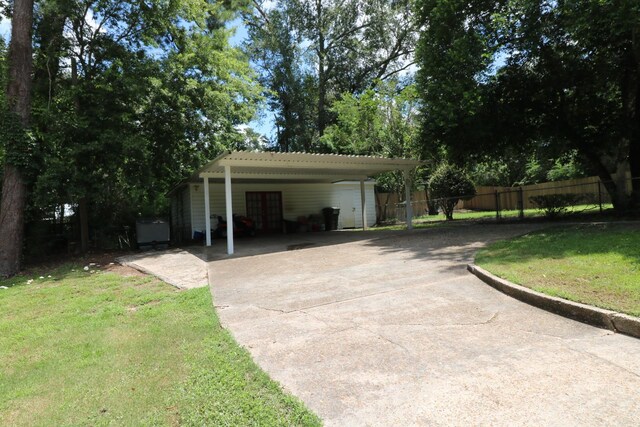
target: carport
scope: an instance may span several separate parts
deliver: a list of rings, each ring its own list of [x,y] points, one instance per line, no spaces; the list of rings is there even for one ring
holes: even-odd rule
[[[411,172],[422,163],[416,160],[400,158],[327,154],[228,151],[223,153],[197,171],[197,176],[203,180],[206,229],[206,245],[211,247],[211,217],[209,190],[209,182],[224,182],[226,213],[227,222],[233,220],[232,185],[237,182],[250,183],[335,183],[345,181],[360,181],[360,205],[363,218],[362,225],[366,229],[365,213],[365,181],[370,177],[383,172],[394,171],[402,171],[404,175],[406,194],[406,200],[410,202],[411,192]],[[234,245],[233,226],[227,228],[227,254],[234,254]],[[410,203],[407,203],[406,215],[407,227],[411,230],[413,214]]]

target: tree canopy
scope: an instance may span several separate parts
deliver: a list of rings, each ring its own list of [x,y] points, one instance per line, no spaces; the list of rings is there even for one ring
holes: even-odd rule
[[[37,148],[26,158],[31,218],[55,217],[64,205],[72,206],[81,219],[82,244],[86,247],[89,232],[95,233],[100,226],[128,223],[140,215],[157,215],[167,211],[166,192],[205,160],[227,148],[242,148],[248,139],[238,126],[251,120],[261,99],[261,89],[244,53],[228,44],[232,31],[226,25],[249,6],[243,1],[215,2],[200,0],[142,3],[136,1],[88,0],[41,0],[35,3],[34,32],[33,122],[30,130]]]
[[[532,152],[543,150],[553,158],[575,149],[582,160],[603,179],[616,207],[623,209],[637,204],[640,196],[640,182],[634,181],[633,193],[629,194],[624,187],[625,175],[640,176],[640,7],[637,2],[606,0],[555,1],[539,0],[510,0],[467,2],[459,0],[417,0],[418,14],[423,26],[418,51],[420,70],[418,79],[425,105],[423,130],[425,138],[437,146],[444,146],[451,158],[458,161],[511,151],[527,158]]]
[[[416,36],[410,0],[403,0],[390,2],[382,0],[367,1],[359,0],[278,0],[273,7],[266,8],[265,2],[256,1],[255,13],[247,16],[250,38],[247,48],[253,60],[262,72],[262,84],[269,89],[270,104],[276,115],[277,135],[277,148],[284,151],[294,150],[315,151],[322,149],[317,143],[327,127],[336,121],[330,107],[345,94],[358,94],[397,74],[412,64]]]
[[[406,158],[419,158],[421,154],[418,130],[419,126],[420,100],[416,90],[415,84],[394,79],[382,82],[358,95],[346,93],[341,99],[334,102],[331,113],[335,115],[335,123],[328,127],[320,141],[326,151],[334,153]],[[388,172],[375,177],[379,188],[386,192],[402,193],[405,183],[402,172]],[[421,183],[421,174],[415,174],[414,187]]]

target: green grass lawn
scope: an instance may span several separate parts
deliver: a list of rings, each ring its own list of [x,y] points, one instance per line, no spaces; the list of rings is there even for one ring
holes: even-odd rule
[[[468,211],[454,211],[453,221],[472,220],[496,219],[496,211]],[[415,228],[419,229],[432,227],[436,224],[448,221],[442,213],[437,215],[424,215],[415,217],[413,222]],[[589,215],[598,214],[600,210],[599,206],[591,204],[589,205],[580,205],[568,207],[565,214],[568,219],[575,215]],[[407,228],[404,223],[378,226],[371,228],[371,230],[401,230]],[[540,209],[524,209],[524,218],[533,218],[542,217],[546,214]],[[513,219],[518,218],[520,214],[520,210],[502,210],[500,213],[502,219]],[[604,211],[610,211],[612,208],[612,204],[603,204]]]
[[[476,264],[497,275],[518,284],[555,296],[622,312],[640,317],[640,225],[607,224],[575,227],[556,227],[490,245],[476,255]]]
[[[396,224],[382,225],[378,225],[367,229],[367,231],[391,231],[404,230],[407,228],[405,223],[398,223]],[[419,229],[434,228],[446,224],[446,221],[427,221],[413,220],[413,229]],[[361,229],[355,229],[355,231],[361,231]]]
[[[468,211],[454,211],[454,220],[464,220],[475,219],[496,218],[496,211]],[[597,214],[600,210],[599,205],[589,204],[585,205],[567,206],[566,215],[570,216],[576,214]],[[541,217],[545,215],[544,211],[539,209],[526,209],[523,211],[525,218],[537,217]],[[416,218],[416,221],[445,221],[446,217],[442,214],[431,216],[421,216]],[[517,218],[520,214],[520,210],[503,210],[500,212],[501,218]],[[612,204],[603,204],[603,210],[612,210]]]
[[[66,266],[43,274],[44,278],[20,276],[0,284],[9,288],[0,291],[0,425],[58,426],[73,425],[265,425],[319,425],[320,421],[295,398],[287,394],[253,363],[248,353],[239,347],[220,325],[213,308],[209,288],[181,291],[149,277],[128,277],[105,271],[86,272],[80,267]]]

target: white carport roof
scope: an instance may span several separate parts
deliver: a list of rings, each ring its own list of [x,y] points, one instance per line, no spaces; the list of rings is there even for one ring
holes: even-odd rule
[[[234,181],[249,181],[262,182],[266,181],[321,182],[334,182],[352,180],[358,180],[384,172],[398,170],[409,171],[422,164],[422,161],[399,158],[390,158],[367,156],[325,154],[266,152],[228,151],[223,153],[197,171],[195,175],[199,178],[206,178],[223,181],[225,166],[231,166]]]
[[[232,224],[233,213],[232,208],[232,182],[306,182],[329,183],[355,180],[360,181],[363,228],[366,228],[364,181],[369,177],[383,172],[401,170],[405,175],[406,196],[409,201],[411,192],[409,182],[411,171],[423,162],[409,159],[350,155],[266,152],[228,151],[223,153],[196,172],[194,178],[204,179],[204,190],[206,233],[206,245],[211,246],[209,184],[210,180],[225,182],[225,194],[226,216],[229,224]],[[234,253],[233,225],[227,228],[227,251],[230,255]],[[410,202],[407,206],[407,228],[411,228],[412,211]]]

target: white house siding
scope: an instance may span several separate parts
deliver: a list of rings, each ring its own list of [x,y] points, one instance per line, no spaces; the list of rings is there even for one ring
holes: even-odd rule
[[[246,211],[246,192],[251,191],[268,192],[273,191],[282,193],[283,218],[287,220],[295,220],[300,216],[307,216],[311,214],[321,214],[322,207],[335,206],[341,209],[339,228],[351,225],[345,223],[343,214],[354,216],[353,226],[362,227],[360,204],[360,190],[359,183],[317,184],[246,184],[238,183],[232,185],[233,213],[245,215]],[[192,231],[205,231],[204,196],[203,184],[189,184],[191,199],[191,219]],[[224,184],[210,183],[210,209],[211,215],[219,215],[226,219],[226,209],[224,189]],[[372,181],[365,183],[367,223],[369,227],[376,223],[374,186]],[[348,192],[349,196],[345,197]]]

